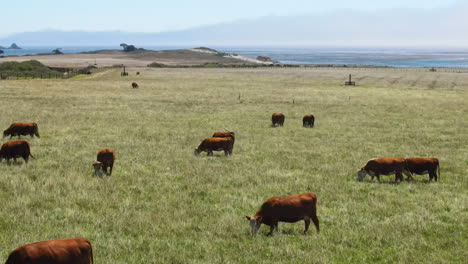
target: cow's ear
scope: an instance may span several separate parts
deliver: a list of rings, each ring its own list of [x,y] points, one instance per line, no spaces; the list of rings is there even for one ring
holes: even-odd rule
[[[245,215],[246,219],[250,221],[251,219],[251,217],[246,215],[246,217]]]

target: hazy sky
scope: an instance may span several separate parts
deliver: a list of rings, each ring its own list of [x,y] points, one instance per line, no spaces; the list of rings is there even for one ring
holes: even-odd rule
[[[59,0],[36,0],[6,1],[0,6],[0,38],[17,32],[57,29],[58,30],[82,30],[91,31],[118,30],[136,32],[157,32],[191,28],[200,26],[273,15],[288,16],[306,14],[324,14],[344,9],[370,12],[380,9],[414,9],[418,10],[429,9],[435,10],[452,6],[461,0],[318,0],[239,0],[233,1],[211,0],[82,0],[75,1]]]

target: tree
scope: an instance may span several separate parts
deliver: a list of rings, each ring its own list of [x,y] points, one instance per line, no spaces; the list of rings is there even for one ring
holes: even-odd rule
[[[123,47],[123,51],[125,52],[129,52],[137,50],[137,48],[133,45],[128,45],[124,43],[121,43],[120,46]]]
[[[0,50],[0,54],[3,54],[5,52],[2,50]]]
[[[58,49],[54,49],[52,52],[52,53],[57,55],[62,54],[64,53],[59,50],[62,48],[56,48]]]

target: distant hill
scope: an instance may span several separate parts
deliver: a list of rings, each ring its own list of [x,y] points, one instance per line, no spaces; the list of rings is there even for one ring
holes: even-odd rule
[[[16,43],[13,43],[10,45],[11,46],[7,48],[7,47],[0,46],[0,49],[21,49]]]
[[[121,50],[103,50],[73,54],[62,54],[58,55],[52,54],[45,54],[22,56],[12,56],[0,58],[0,63],[9,61],[20,62],[31,60],[36,60],[50,67],[62,67],[81,68],[93,65],[100,67],[107,66],[123,65],[137,67],[145,67],[150,64],[174,66],[192,66],[208,64],[235,65],[254,64],[263,63],[254,59],[220,52],[210,49],[201,49],[194,49],[166,50],[159,51],[141,50],[137,50],[130,52],[125,52]]]

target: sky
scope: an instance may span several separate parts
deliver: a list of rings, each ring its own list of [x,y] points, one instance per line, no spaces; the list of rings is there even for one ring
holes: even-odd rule
[[[66,30],[103,31],[116,30],[132,32],[162,32],[194,28],[207,25],[254,19],[269,16],[298,16],[306,14],[326,15],[327,13],[340,12],[347,9],[351,12],[372,12],[384,9],[388,9],[394,12],[409,10],[431,10],[448,9],[458,3],[465,3],[460,0],[327,0],[238,0],[234,1],[206,0],[85,0],[74,1],[58,0],[34,0],[10,1],[2,0],[6,2],[0,5],[0,37],[5,37],[14,33],[48,30]]]

